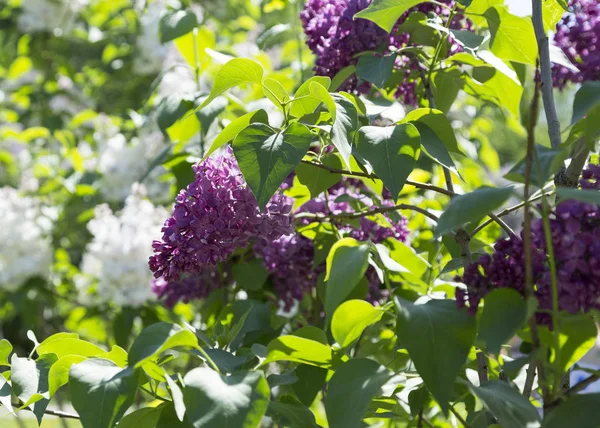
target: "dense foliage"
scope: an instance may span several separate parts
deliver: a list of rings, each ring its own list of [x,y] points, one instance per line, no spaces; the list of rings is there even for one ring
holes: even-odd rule
[[[0,378],[0,409],[21,418],[31,415],[42,426],[55,415],[85,428],[263,427],[598,427],[600,394],[585,391],[600,378],[600,371],[581,363],[596,343],[600,297],[600,168],[596,153],[600,132],[600,5],[599,1],[532,0],[530,16],[517,15],[503,0],[268,0],[256,1],[0,0]],[[571,384],[572,372],[584,373],[583,380]]]

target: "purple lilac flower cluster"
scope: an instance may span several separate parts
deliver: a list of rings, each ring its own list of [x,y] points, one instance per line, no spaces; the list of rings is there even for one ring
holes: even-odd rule
[[[292,232],[290,212],[291,206],[290,200],[282,195],[275,195],[264,211],[260,211],[254,195],[246,184],[231,150],[229,149],[222,156],[206,159],[194,167],[195,180],[177,196],[171,217],[166,220],[162,229],[162,240],[153,242],[154,255],[149,259],[149,266],[156,278],[161,280],[155,287],[159,294],[177,301],[176,294],[181,293],[182,300],[191,293],[187,290],[195,277],[204,275],[220,262],[226,261],[236,249],[247,247],[251,241],[259,240],[272,241]],[[204,288],[209,292],[210,286],[205,284]]]
[[[600,2],[596,0],[569,0],[570,12],[565,15],[558,24],[553,43],[560,48],[574,65],[578,68],[579,73],[557,64],[553,64],[553,82],[555,87],[564,88],[568,82],[580,83],[591,80],[600,80]]]
[[[333,77],[342,69],[357,62],[356,55],[361,52],[376,50],[385,44],[388,52],[390,47],[401,48],[412,44],[409,33],[399,33],[397,27],[403,23],[411,12],[418,11],[426,14],[432,12],[443,17],[448,17],[449,9],[430,3],[424,3],[413,8],[401,16],[391,34],[387,33],[371,21],[363,19],[354,19],[354,15],[369,6],[372,0],[308,0],[300,15],[307,38],[307,44],[317,57],[314,70],[317,75]],[[417,99],[415,94],[417,81],[415,76],[416,64],[405,57],[399,57],[396,62],[397,70],[407,67],[405,80],[397,87],[396,96],[408,105],[416,105]],[[359,82],[354,74],[344,84],[340,89],[362,93],[368,92],[372,86],[367,82]],[[452,29],[470,28],[470,21],[463,19],[453,19],[451,25]],[[452,44],[449,54],[460,51],[460,46],[451,40]],[[454,0],[441,0],[450,7],[454,5]]]
[[[313,262],[315,253],[314,242],[300,234],[288,236],[284,236],[271,243],[261,241],[254,246],[257,256],[263,259],[265,266],[270,273],[271,282],[276,293],[283,302],[286,308],[290,308],[295,300],[301,300],[304,294],[316,287],[319,275],[325,271],[325,264],[315,266]],[[359,180],[345,179],[331,187],[328,191],[302,205],[297,212],[321,214],[328,213],[332,215],[355,212],[352,202],[368,207],[373,206],[373,200],[364,194],[364,185]],[[384,215],[390,227],[383,226],[376,222],[367,218],[360,218],[358,228],[342,223],[336,225],[342,234],[364,242],[370,240],[375,243],[380,243],[389,238],[394,238],[406,243],[409,233],[406,219],[402,216],[397,222]],[[376,303],[382,300],[385,296],[375,270],[370,266],[366,274],[369,284],[367,300]],[[392,200],[383,200],[382,204],[393,204]],[[305,219],[303,224],[308,224],[311,220]]]
[[[177,302],[181,301],[187,303],[193,300],[205,298],[213,291],[219,288],[225,287],[229,285],[227,282],[223,283],[224,278],[219,275],[219,269],[215,266],[206,266],[201,273],[193,275],[183,275],[181,279],[173,282],[167,282],[162,277],[154,279],[152,283],[152,290],[159,299],[163,300],[168,307],[173,307]]]
[[[557,269],[559,309],[573,314],[600,308],[600,206],[573,200],[567,200],[558,204],[550,220],[553,248]],[[480,301],[490,291],[497,288],[512,288],[525,296],[525,262],[523,241],[520,237],[513,236],[496,242],[493,255],[485,255],[466,269],[463,278],[457,278],[466,284],[468,290],[456,289],[457,306],[464,307],[468,302],[470,313],[475,313]],[[551,325],[552,294],[551,275],[547,254],[547,249],[542,218],[532,221],[532,264],[533,278],[540,311],[536,314],[537,322]],[[600,190],[600,166],[590,165],[583,173],[580,183],[582,188]]]

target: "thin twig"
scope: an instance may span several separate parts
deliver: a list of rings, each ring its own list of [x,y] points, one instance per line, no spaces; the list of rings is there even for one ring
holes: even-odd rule
[[[482,385],[488,381],[488,367],[485,355],[483,352],[478,350],[476,354],[477,371],[480,385]],[[496,422],[492,414],[486,411],[486,420],[488,426]]]
[[[493,215],[498,218],[503,217],[507,215],[524,207],[528,203],[533,202],[546,196],[550,196],[554,194],[554,190],[550,192],[540,194],[532,198],[526,202],[522,202],[514,206],[507,208],[500,212]],[[493,222],[495,221],[490,214],[490,218],[481,224],[477,228],[476,227],[470,235],[473,236]]]
[[[586,378],[576,384],[566,391],[565,391],[563,396],[556,399],[550,403],[544,406],[545,411],[549,411],[559,405],[563,398],[569,397],[574,395],[584,390],[589,386],[599,380],[600,380],[600,374],[592,374]]]
[[[62,418],[73,419],[80,419],[79,415],[62,411],[57,410],[45,409],[44,414],[55,416]],[[13,407],[14,407],[18,408],[22,406],[17,403],[11,403]],[[24,407],[24,408],[19,410],[27,410],[33,412],[33,410],[28,407]]]
[[[527,147],[525,175],[524,197],[525,201],[524,206],[525,210],[524,214],[523,235],[525,270],[525,295],[527,299],[534,298],[535,294],[534,290],[532,264],[532,245],[531,230],[532,214],[529,208],[529,192],[531,181],[531,176],[535,153],[535,129],[538,119],[540,91],[541,87],[540,82],[535,81],[535,85],[533,97],[531,103],[529,121],[527,128]],[[544,400],[548,400],[549,392],[547,379],[543,362],[539,360],[536,362],[532,362],[533,367],[537,366],[540,388],[541,386]],[[540,342],[535,315],[532,315],[528,321],[531,333],[533,349],[534,352],[540,348]],[[530,396],[531,392],[530,390],[527,396]],[[541,194],[544,195],[543,189]]]
[[[599,380],[600,380],[600,374],[593,374],[579,382],[566,391],[564,395],[566,396],[570,396],[582,391],[592,384]]]
[[[465,428],[471,428],[471,427],[461,415],[454,409],[453,405],[450,405],[449,408],[450,411],[463,426]]]
[[[528,367],[526,374],[526,378],[522,394],[524,397],[529,398],[531,395],[533,387],[533,385],[536,375],[536,366],[534,362],[531,362]]]
[[[310,160],[303,159],[301,162],[307,164],[329,171],[331,173],[335,173],[350,176],[373,179],[379,179],[375,174],[370,174],[358,171],[350,171],[342,169],[331,167],[322,163]],[[443,188],[427,183],[418,182],[411,180],[407,180],[404,182],[408,185],[421,189],[426,190],[430,190],[449,196],[453,196],[454,193]]]
[[[335,173],[350,176],[373,179],[378,179],[377,175],[358,171],[352,171],[331,167],[322,163],[310,160],[304,159],[300,162],[326,170],[331,173]],[[458,195],[452,191],[428,183],[424,183],[406,179],[405,184],[424,190],[429,190],[452,197]],[[514,231],[503,221],[499,217],[506,214],[489,214],[491,221],[497,222],[509,235],[514,234]],[[484,227],[490,224],[486,222],[477,228],[472,235],[473,235]]]
[[[563,168],[555,175],[555,185],[562,187],[567,187],[576,188],[579,183],[579,178],[584,167],[590,152],[586,146],[584,140],[580,139],[574,148],[570,163],[567,169]],[[558,196],[556,201],[558,204]]]
[[[532,0],[532,20],[538,47],[540,67],[541,87],[543,103],[548,126],[548,132],[552,149],[557,149],[562,142],[560,128],[560,123],[558,119],[554,100],[548,35],[544,28],[542,6],[542,0]]]
[[[297,218],[308,218],[320,220],[330,220],[345,219],[349,220],[353,219],[357,219],[373,215],[400,210],[410,210],[418,212],[437,222],[439,218],[425,209],[409,204],[398,204],[390,207],[380,207],[372,210],[359,212],[345,213],[326,215],[311,213],[300,213],[294,216]]]

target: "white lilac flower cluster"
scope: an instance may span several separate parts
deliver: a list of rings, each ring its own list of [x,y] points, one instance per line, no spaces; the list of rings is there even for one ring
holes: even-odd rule
[[[136,39],[136,55],[134,59],[133,70],[135,74],[142,75],[150,75],[161,71],[163,64],[168,52],[168,46],[161,43],[159,35],[159,29],[161,14],[165,7],[161,1],[150,3],[147,9],[146,13],[140,17],[140,32]]]
[[[45,214],[43,206],[37,198],[21,196],[17,190],[11,187],[5,186],[0,189],[0,289],[8,291],[15,291],[31,278],[38,277],[45,278],[49,275],[53,257],[53,252],[49,236],[51,221]]]
[[[133,138],[128,142],[125,136],[119,132],[119,128],[106,119],[100,116],[94,138],[96,142],[99,155],[96,166],[102,177],[99,183],[99,189],[104,198],[110,202],[122,202],[129,195],[132,185],[142,179],[148,170],[154,158],[160,153],[164,146],[164,140],[162,134],[156,130],[142,130],[137,137]],[[157,203],[170,201],[170,182],[161,180],[161,176],[166,172],[163,166],[154,167],[144,181],[149,198]]]
[[[18,19],[17,24],[20,31],[24,33],[29,33],[47,31],[53,32],[57,30],[61,31],[62,33],[67,32],[72,28],[76,17],[81,8],[87,4],[88,0],[24,0],[21,5],[22,11]]]
[[[139,307],[154,297],[150,285],[153,277],[148,267],[147,261],[152,252],[152,242],[160,237],[162,224],[169,213],[163,207],[154,205],[146,198],[144,187],[135,183],[130,196],[127,197],[124,208],[116,214],[105,204],[97,205],[94,217],[87,225],[94,238],[88,245],[82,261],[81,270],[82,274],[76,281],[83,300],[91,304],[104,304],[112,301],[119,306]]]

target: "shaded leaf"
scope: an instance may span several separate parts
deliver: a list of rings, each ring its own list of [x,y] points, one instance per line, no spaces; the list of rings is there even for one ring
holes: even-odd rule
[[[465,362],[475,339],[476,331],[476,320],[465,311],[457,308],[455,302],[450,300],[434,300],[421,305],[417,305],[403,301],[397,324],[398,343],[407,349],[415,365],[425,384],[444,412],[448,413],[448,405],[456,378],[462,366]]]
[[[540,417],[536,408],[532,405],[528,399],[519,393],[520,392],[505,382],[496,380],[483,383],[480,387],[472,387],[474,394],[483,401],[484,405],[496,418],[499,424],[504,428],[518,428],[529,427],[534,428],[540,426]]]
[[[131,369],[122,369],[109,360],[93,358],[72,366],[69,372],[69,386],[72,405],[80,416],[82,425],[88,428],[112,428],[121,418],[134,401],[138,382]]]
[[[362,420],[372,399],[381,394],[381,387],[392,377],[392,373],[382,365],[370,359],[352,359],[339,367],[329,381],[325,401],[325,407],[330,428],[344,428],[363,427]]]
[[[138,367],[146,361],[171,348],[180,347],[198,348],[198,342],[196,337],[192,332],[174,324],[162,322],[151,325],[143,330],[133,343],[129,351],[129,365],[133,367]]]
[[[397,198],[406,180],[412,171],[418,157],[421,140],[419,133],[411,123],[387,127],[367,126],[359,128],[357,145],[359,153],[372,165],[374,171],[391,193],[394,200]]]
[[[185,374],[184,381],[185,387],[183,392],[185,404],[187,408],[187,419],[193,424],[194,428],[207,427],[258,427],[262,418],[268,408],[270,390],[262,372],[241,372],[227,376],[223,376],[208,368],[197,368]]]
[[[484,186],[470,193],[454,197],[450,202],[441,216],[440,216],[436,230],[436,234],[440,236],[445,234],[460,226],[480,219],[488,213],[493,211],[501,206],[512,194],[512,188],[495,188]]]

